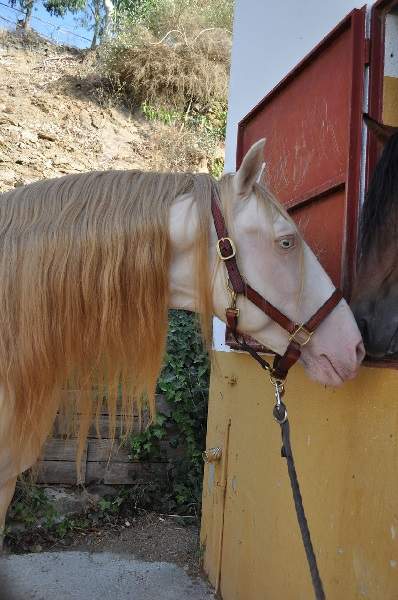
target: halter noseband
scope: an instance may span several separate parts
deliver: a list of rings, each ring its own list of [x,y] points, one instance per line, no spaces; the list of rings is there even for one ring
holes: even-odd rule
[[[339,303],[343,297],[342,292],[337,288],[330,297],[306,323],[298,324],[294,322],[269,302],[258,292],[245,282],[238,268],[236,257],[236,249],[233,241],[229,236],[221,209],[219,196],[217,188],[213,186],[211,205],[214,224],[218,238],[217,245],[217,252],[219,257],[225,264],[229,280],[227,288],[231,296],[231,304],[226,309],[226,316],[227,324],[241,349],[251,354],[270,375],[272,383],[282,384],[286,378],[289,370],[298,360],[301,354],[301,348],[307,344],[318,327]],[[265,314],[289,333],[289,343],[283,356],[276,355],[272,366],[260,356],[246,341],[243,336],[243,342],[238,339],[238,322],[240,309],[235,306],[238,295],[244,295]]]

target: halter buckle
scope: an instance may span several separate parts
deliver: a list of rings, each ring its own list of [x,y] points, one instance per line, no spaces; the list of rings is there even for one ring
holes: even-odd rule
[[[297,343],[301,346],[306,346],[313,336],[314,332],[309,331],[305,328],[304,324],[296,324],[296,328],[289,338],[289,342],[293,341]]]
[[[224,238],[220,238],[217,242],[216,249],[219,257],[222,261],[226,261],[231,259],[231,258],[235,257],[236,253],[236,249],[234,244],[231,238],[227,237],[222,237]],[[227,256],[223,256],[222,251],[220,245],[223,242],[227,242],[230,244],[231,248],[231,253]]]

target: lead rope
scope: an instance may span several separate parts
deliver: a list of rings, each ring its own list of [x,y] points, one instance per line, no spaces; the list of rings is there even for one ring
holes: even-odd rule
[[[249,353],[265,371],[269,373],[271,382],[274,386],[275,396],[275,404],[273,410],[273,416],[276,422],[280,425],[282,442],[281,456],[286,459],[288,471],[297,518],[311,576],[313,588],[316,600],[325,600],[325,594],[322,581],[320,575],[304,508],[293,455],[290,438],[290,426],[288,418],[287,408],[282,400],[284,393],[284,386],[282,381],[272,378],[272,366],[265,360],[248,344],[243,336],[239,339],[235,330],[233,333],[236,343],[240,346],[241,350]]]
[[[287,414],[287,409],[281,398],[283,395],[283,386],[280,390],[280,383],[274,382],[276,403],[273,410],[273,416],[280,426],[282,442],[281,456],[286,459],[288,471],[296,512],[298,522],[310,572],[316,600],[325,600],[325,594],[322,581],[320,575],[304,508],[293,455],[290,438],[290,426]]]

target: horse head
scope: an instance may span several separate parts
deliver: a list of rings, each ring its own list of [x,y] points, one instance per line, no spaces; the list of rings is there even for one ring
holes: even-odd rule
[[[375,358],[380,358],[398,353],[398,270],[397,257],[398,158],[398,127],[384,125],[365,115],[364,119],[368,128],[376,137],[384,149],[374,172],[361,214],[358,270],[352,298],[352,309],[364,339],[367,354]]]
[[[257,183],[262,167],[265,141],[261,140],[248,151],[238,172],[233,176],[229,176],[229,194],[222,180],[220,185],[225,214],[229,214],[228,229],[236,247],[236,255],[240,270],[248,284],[253,287],[265,298],[297,324],[305,323],[333,293],[335,287],[311,250],[302,238],[294,222],[283,208],[264,187]],[[352,314],[345,301],[341,300],[315,332],[308,344],[302,347],[301,361],[310,377],[324,384],[339,385],[346,380],[354,377],[364,356],[364,350],[360,334]],[[244,295],[238,297],[239,319],[239,329],[280,355],[284,354],[289,342],[289,334],[270,318],[262,312]],[[225,285],[225,272],[219,263],[214,288],[214,303],[216,314],[225,321],[225,308],[229,305]]]

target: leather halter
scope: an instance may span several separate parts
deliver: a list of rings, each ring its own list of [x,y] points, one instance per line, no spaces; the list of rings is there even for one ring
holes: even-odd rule
[[[221,209],[218,190],[214,184],[211,201],[212,214],[218,239],[217,244],[217,253],[226,266],[229,280],[228,289],[231,293],[231,305],[226,308],[226,317],[227,323],[241,349],[250,353],[261,365],[265,370],[269,371],[272,380],[281,383],[285,380],[289,370],[300,358],[302,347],[307,344],[318,327],[339,303],[343,297],[342,292],[337,288],[329,298],[306,323],[297,324],[269,302],[258,292],[247,283],[240,273],[236,258],[236,249],[233,241],[229,236]],[[276,355],[272,367],[248,344],[244,338],[242,343],[238,338],[238,322],[240,309],[236,307],[236,300],[239,295],[244,295],[265,314],[289,333],[289,343],[283,356]]]

